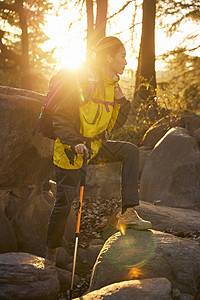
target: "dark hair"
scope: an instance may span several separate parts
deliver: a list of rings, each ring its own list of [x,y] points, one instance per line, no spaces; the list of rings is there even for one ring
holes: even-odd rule
[[[107,56],[108,54],[113,57],[120,49],[122,47],[124,47],[123,43],[117,38],[113,36],[109,36],[103,38],[99,41],[94,49],[92,54],[88,56],[87,63],[87,65],[92,72],[97,78],[103,91],[104,91],[104,98],[105,96],[105,90],[104,83],[101,70],[102,65],[104,65],[107,61]],[[95,58],[94,59],[93,54],[95,54]]]
[[[109,36],[101,39],[97,44],[94,50],[95,54],[95,61],[97,64],[99,66],[104,63],[106,62],[106,57],[108,54],[113,57],[119,50],[120,48],[124,46],[122,42],[117,38],[113,36]]]

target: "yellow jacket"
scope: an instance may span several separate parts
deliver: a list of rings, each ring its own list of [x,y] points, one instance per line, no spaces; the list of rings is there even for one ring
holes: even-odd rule
[[[64,169],[81,169],[83,162],[83,154],[76,154],[71,150],[74,146],[80,143],[86,143],[90,142],[91,150],[91,159],[97,154],[102,144],[102,138],[108,138],[116,123],[120,109],[122,105],[130,108],[129,102],[124,98],[117,100],[114,99],[114,88],[118,85],[118,81],[115,81],[109,78],[106,74],[102,72],[102,76],[103,82],[97,81],[95,82],[95,86],[92,97],[89,101],[82,101],[83,96],[81,87],[76,85],[76,87],[72,89],[72,84],[68,82],[68,89],[66,88],[64,97],[61,103],[57,108],[53,116],[53,122],[54,130],[57,136],[54,147],[53,163],[57,166]],[[118,124],[119,127],[124,124]],[[79,104],[77,107],[77,101]]]

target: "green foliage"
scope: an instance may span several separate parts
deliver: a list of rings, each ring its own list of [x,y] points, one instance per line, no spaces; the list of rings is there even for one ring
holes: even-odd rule
[[[183,93],[183,98],[186,99],[187,110],[194,111],[200,110],[200,88],[198,84],[196,83],[192,84],[191,84],[186,88],[185,89]]]
[[[142,139],[146,131],[149,129],[150,125],[145,122],[142,122],[140,126],[132,125],[134,124],[129,125],[125,125],[121,128],[112,134],[111,138],[112,140],[121,141],[125,141],[130,142],[140,147]]]
[[[179,51],[172,56],[168,61],[167,69],[166,71],[169,75],[167,81],[158,82],[158,100],[160,105],[166,108],[176,110],[187,110],[193,112],[198,112],[200,109],[200,89],[199,85],[200,69],[200,57],[186,55],[183,51]]]

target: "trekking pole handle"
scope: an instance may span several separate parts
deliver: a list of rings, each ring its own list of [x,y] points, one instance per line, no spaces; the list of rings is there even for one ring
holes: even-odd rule
[[[81,177],[80,186],[85,186],[86,174],[87,159],[86,155],[84,153],[83,158],[83,164],[81,168]]]

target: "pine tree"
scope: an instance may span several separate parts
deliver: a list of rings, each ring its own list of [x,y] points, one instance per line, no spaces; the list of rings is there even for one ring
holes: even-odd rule
[[[45,35],[42,26],[44,26],[45,20],[45,16],[52,7],[52,5],[48,1],[34,0],[6,0],[0,2],[0,20],[2,24],[2,28],[0,32],[0,69],[3,74],[7,74],[11,76],[11,85],[18,86],[27,89],[33,89],[33,73],[36,68],[42,69],[42,66],[47,62],[53,62],[49,54],[50,53],[44,53],[41,49],[41,45],[48,39]]]
[[[140,48],[139,52],[138,65],[136,74],[135,91],[134,96],[133,107],[136,111],[139,119],[146,118],[146,121],[152,122],[156,119],[157,115],[157,104],[155,100],[156,98],[156,87],[155,64],[155,28],[156,6],[156,0],[144,0],[142,5],[143,11],[142,30]]]

